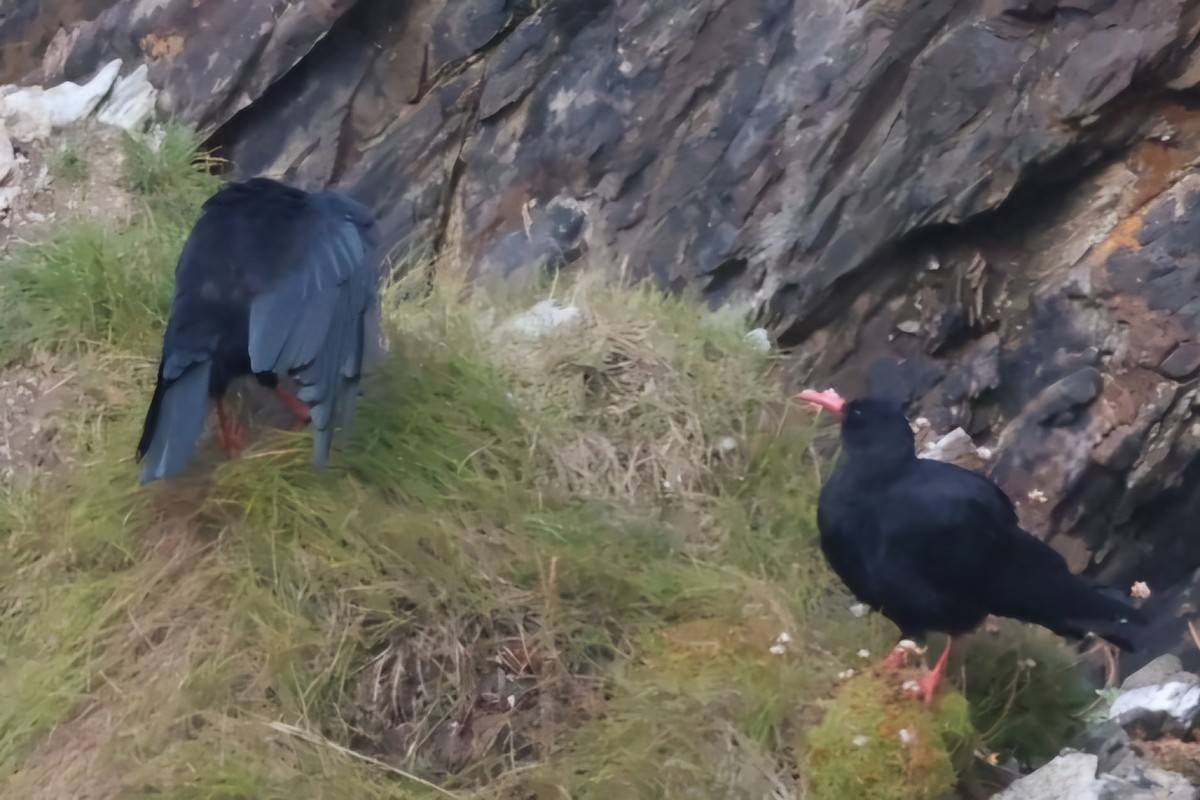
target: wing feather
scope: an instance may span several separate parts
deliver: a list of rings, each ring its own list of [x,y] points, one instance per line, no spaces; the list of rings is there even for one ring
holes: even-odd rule
[[[141,456],[142,466],[140,479],[142,483],[174,476],[183,470],[191,458],[206,421],[211,361],[206,359],[188,365],[170,385],[160,381],[151,411],[155,418],[153,422],[153,434],[146,443],[144,452]]]
[[[297,397],[312,405],[311,418],[314,431],[314,463],[322,467],[328,459],[335,420],[345,427],[353,410],[362,371],[365,338],[379,335],[378,330],[366,330],[368,319],[379,320],[369,312],[378,301],[379,270],[375,259],[374,223],[364,207],[340,195],[324,193],[310,196],[305,212],[293,220],[296,245],[278,256],[295,260],[280,271],[281,278],[269,289],[256,296],[250,305],[249,352],[252,370],[293,376],[300,385]]]

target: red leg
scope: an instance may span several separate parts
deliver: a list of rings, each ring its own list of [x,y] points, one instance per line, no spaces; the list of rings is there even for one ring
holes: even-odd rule
[[[911,640],[905,639],[899,642],[887,656],[876,665],[878,669],[890,671],[895,671],[907,667],[909,654],[922,652]]]
[[[296,424],[292,430],[299,430],[311,422],[311,410],[308,404],[302,401],[292,393],[280,386],[276,386],[274,391],[277,396],[292,412],[296,417]]]
[[[954,643],[954,638],[950,637],[947,642],[946,647],[936,663],[935,667],[922,678],[919,683],[919,690],[922,701],[927,704],[932,702],[936,689],[944,678],[949,656]]]
[[[245,446],[246,440],[244,428],[234,419],[226,414],[222,398],[217,398],[215,402],[219,424],[216,433],[218,445],[225,452],[232,457],[237,455]]]

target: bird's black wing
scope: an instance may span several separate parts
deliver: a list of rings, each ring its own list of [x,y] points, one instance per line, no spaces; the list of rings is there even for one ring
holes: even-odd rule
[[[301,212],[289,218],[289,247],[278,252],[261,254],[282,263],[260,265],[260,273],[278,275],[270,287],[256,295],[249,305],[249,353],[252,371],[294,376],[301,386],[297,397],[310,404],[314,433],[314,465],[326,465],[336,423],[348,428],[356,405],[365,349],[380,336],[377,312],[379,279],[374,222],[366,208],[341,194],[326,192],[309,196]]]
[[[856,513],[857,509],[823,497],[818,506],[818,526],[821,533],[820,544],[823,555],[831,568],[857,600],[875,610],[880,609],[880,601],[868,568],[869,556],[877,540],[873,535],[874,527],[865,514]]]
[[[213,234],[213,220],[205,213],[197,223],[184,246],[176,267],[176,288],[162,350],[155,389],[144,423],[142,436],[137,449],[137,457],[141,464],[140,479],[142,483],[173,476],[184,469],[191,458],[206,421],[214,355],[218,348],[224,321],[214,310],[215,305],[188,276],[193,272],[203,272],[203,242]]]
[[[899,563],[916,584],[939,592],[943,599],[999,615],[1037,624],[1063,635],[1081,636],[1091,630],[1130,650],[1129,627],[1144,622],[1142,615],[1129,604],[1102,594],[1071,572],[1058,551],[1020,527],[1012,502],[1001,489],[985,477],[950,464],[922,459],[921,466],[900,484],[909,501],[894,504],[893,526],[885,531],[885,557]]]
[[[1012,557],[1013,545],[1010,532],[1018,525],[1015,509],[1008,496],[987,478],[955,465],[929,459],[918,459],[913,469],[890,487],[880,503],[888,512],[881,520],[883,548],[889,556],[909,562],[929,580],[939,585],[967,589],[977,586],[981,577]]]
[[[1011,562],[1013,544],[1006,530],[1016,522],[1015,511],[1003,492],[981,476],[943,462],[920,460],[904,477],[882,490],[876,502],[879,543],[868,569],[886,615],[911,632],[930,629],[966,631],[978,623],[987,612],[980,590],[998,564]]]

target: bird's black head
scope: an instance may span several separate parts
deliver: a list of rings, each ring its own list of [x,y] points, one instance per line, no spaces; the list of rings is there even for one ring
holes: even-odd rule
[[[882,464],[915,457],[915,440],[900,401],[870,396],[847,402],[833,390],[822,392],[806,390],[797,394],[793,399],[833,411],[841,417],[841,435],[843,448],[847,455],[855,459],[862,457],[877,460]]]

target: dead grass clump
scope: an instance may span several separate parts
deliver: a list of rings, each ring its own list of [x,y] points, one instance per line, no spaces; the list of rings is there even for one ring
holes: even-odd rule
[[[468,784],[490,784],[516,766],[536,763],[546,756],[565,732],[604,709],[603,698],[597,683],[572,674],[563,665],[533,609],[513,608],[505,618],[466,621],[452,637],[446,622],[416,621],[391,632],[386,647],[361,671],[357,688],[354,746],[402,769],[431,775],[452,776]]]
[[[565,292],[567,298],[556,304],[547,300],[491,329],[487,344],[513,380],[515,400],[538,422],[531,433],[534,448],[546,469],[535,478],[568,495],[648,502],[685,500],[703,503],[722,487],[717,470],[728,472],[743,465],[752,439],[780,399],[765,378],[771,363],[745,340],[746,326],[739,320],[701,312],[690,301],[666,297],[650,287],[605,286],[587,278]]]

